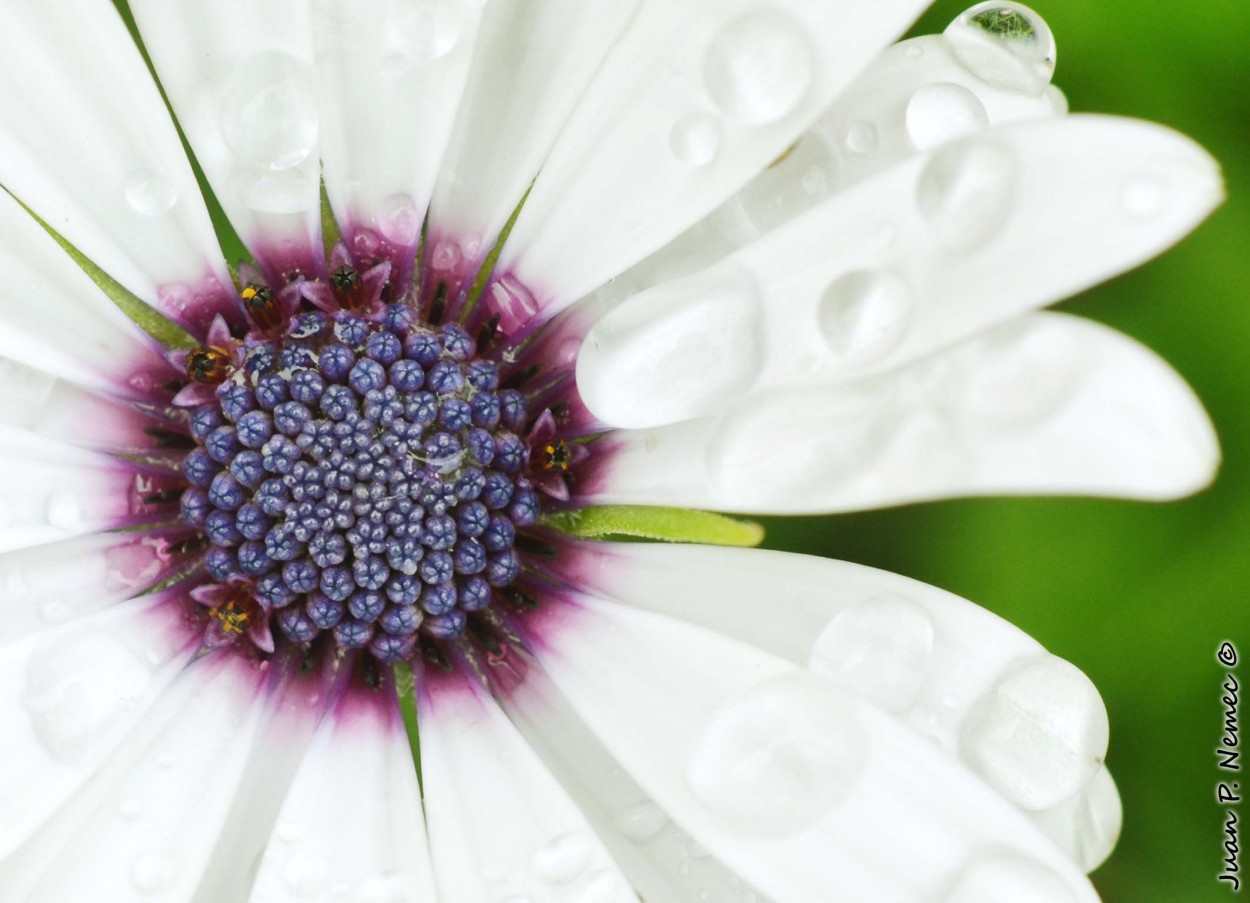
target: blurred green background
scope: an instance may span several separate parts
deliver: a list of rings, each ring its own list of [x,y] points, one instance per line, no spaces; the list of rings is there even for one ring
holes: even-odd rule
[[[1125,820],[1120,845],[1093,877],[1105,901],[1204,901],[1230,898],[1227,886],[1215,881],[1222,865],[1223,811],[1213,799],[1218,775],[1214,754],[1222,726],[1217,645],[1224,639],[1240,640],[1242,684],[1250,677],[1250,464],[1250,310],[1245,291],[1250,278],[1250,4],[1139,0],[1112,4],[1093,0],[1038,0],[1033,5],[1054,30],[1059,49],[1055,81],[1068,95],[1072,110],[1123,114],[1166,123],[1203,143],[1225,166],[1229,200],[1195,235],[1157,261],[1063,304],[1061,309],[1101,320],[1148,344],[1184,374],[1205,402],[1221,437],[1225,464],[1213,487],[1189,501],[1163,505],[1087,499],[991,499],[933,503],[859,515],[769,521],[768,546],[852,560],[889,569],[949,589],[997,612],[1082,668],[1099,686],[1111,715],[1112,738],[1108,762],[1124,800]],[[938,2],[914,33],[940,32],[969,3]],[[1250,804],[1241,806],[1243,877],[1250,881]],[[1250,707],[1243,706],[1243,724],[1250,723]]]

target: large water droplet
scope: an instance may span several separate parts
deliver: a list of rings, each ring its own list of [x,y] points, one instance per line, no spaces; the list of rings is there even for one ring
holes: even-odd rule
[[[1107,713],[1096,688],[1082,672],[1066,661],[1049,655],[1021,663],[1004,674],[970,711],[960,733],[960,752],[963,759],[1006,797],[1027,810],[1047,809],[1079,791],[1101,767],[1109,736]]]
[[[1042,864],[1007,851],[988,853],[975,860],[959,874],[943,899],[944,903],[1000,903],[1006,899],[1014,903],[1074,903],[1075,899],[1067,883],[1058,875]]]
[[[669,138],[673,154],[681,162],[692,167],[700,167],[705,166],[714,160],[719,151],[721,142],[721,128],[712,117],[702,114],[691,114],[680,119],[673,125]]]
[[[379,207],[378,220],[379,231],[389,241],[398,246],[411,246],[416,244],[419,238],[422,224],[421,216],[412,197],[406,194],[393,194],[383,199]]]
[[[989,140],[969,139],[945,146],[933,154],[919,178],[917,190],[918,211],[940,246],[950,250],[968,250],[982,247],[991,241],[1003,227],[1012,209],[1017,192],[1020,166],[1015,154],[1007,147]]]
[[[914,705],[927,681],[934,643],[934,628],[927,611],[915,601],[896,595],[883,595],[865,599],[845,609],[834,618],[817,639],[809,660],[809,668],[823,674],[888,711],[904,712]]]
[[[589,334],[578,359],[577,378],[582,396],[593,413],[620,427],[651,426],[697,415],[744,391],[758,376],[762,358],[760,303],[753,285],[733,272],[718,270],[677,282],[665,284],[633,298],[599,321]]]
[[[713,39],[707,51],[703,66],[704,87],[715,104],[725,115],[746,125],[762,125],[780,120],[796,109],[811,89],[815,68],[811,45],[801,26],[788,15],[779,10],[766,8],[745,14],[724,26]]]
[[[925,150],[985,128],[989,123],[987,111],[974,93],[961,85],[945,82],[925,85],[915,92],[908,102],[905,118],[908,135],[917,149]]]
[[[988,84],[1033,94],[1040,94],[1049,83],[1055,69],[1056,47],[1052,33],[1040,15],[1022,4],[1008,2],[985,2],[973,6],[955,19],[944,32],[956,56],[965,67]]]
[[[620,833],[636,843],[644,843],[657,837],[669,823],[668,817],[662,809],[651,801],[645,801],[622,812],[615,821],[615,826]]]
[[[141,702],[152,679],[152,668],[123,643],[106,634],[51,641],[31,657],[23,700],[36,733],[52,755],[64,761],[77,764],[91,760],[112,732]]]
[[[171,209],[177,201],[177,194],[160,173],[153,169],[145,168],[133,172],[125,184],[125,195],[128,203],[137,212],[146,216],[157,216]]]
[[[408,0],[398,10],[390,33],[398,42],[397,50],[417,65],[427,65],[446,56],[457,46],[462,29],[462,12],[459,0]]]
[[[566,884],[576,879],[585,869],[593,856],[594,848],[590,840],[584,833],[572,832],[549,840],[536,853],[534,859],[534,868],[539,877],[550,884]]]
[[[844,274],[831,283],[822,296],[817,309],[817,322],[827,347],[841,361],[854,367],[880,360],[898,346],[907,331],[912,310],[911,293],[900,277],[886,270],[863,270]]]
[[[144,893],[153,893],[167,888],[175,875],[175,862],[169,855],[163,853],[148,852],[138,855],[132,863],[130,871],[130,877],[136,889]]]
[[[712,716],[689,760],[686,776],[694,793],[712,813],[731,821],[743,832],[780,835],[800,830],[820,820],[848,792],[859,773],[865,754],[865,737],[846,700],[821,679],[805,673],[793,673],[766,681],[739,699],[725,705]]]
[[[221,103],[221,126],[224,139],[232,152],[245,163],[272,170],[286,170],[298,165],[314,152],[318,135],[318,109],[313,89],[315,79],[309,65],[290,55],[274,51],[266,51],[241,60],[236,66],[223,93]]]

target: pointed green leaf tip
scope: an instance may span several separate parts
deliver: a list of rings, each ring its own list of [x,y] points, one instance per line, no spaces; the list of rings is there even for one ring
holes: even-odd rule
[[[762,543],[765,533],[762,525],[709,512],[676,508],[641,506],[601,506],[551,514],[544,517],[544,524],[579,538],[600,539],[611,537],[631,537],[670,542],[681,542],[740,547],[753,547]]]
[[[22,203],[23,208],[37,221],[83,271],[126,316],[166,348],[194,348],[199,344],[192,336],[137,297],[87,257],[58,232]]]

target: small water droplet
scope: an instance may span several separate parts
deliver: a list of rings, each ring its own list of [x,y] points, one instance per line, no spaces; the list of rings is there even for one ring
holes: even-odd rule
[[[848,703],[824,680],[802,671],[768,680],[716,711],[696,745],[687,767],[687,779],[696,797],[713,813],[734,823],[740,831],[778,836],[808,827],[822,818],[847,793],[859,774],[865,755],[865,737]]]
[[[912,310],[911,293],[900,277],[886,270],[861,270],[842,275],[829,285],[821,297],[817,311],[817,322],[828,349],[839,361],[852,366],[860,366],[880,360],[896,348],[906,333]]]
[[[290,823],[280,823],[275,829],[274,836],[277,841],[281,843],[288,844],[298,841],[301,837],[302,833],[298,825]]]
[[[908,135],[917,149],[925,150],[982,129],[988,126],[988,114],[975,94],[961,85],[947,82],[925,85],[914,93],[908,103],[905,116]]]
[[[934,642],[934,628],[928,613],[916,602],[897,595],[881,595],[862,600],[841,611],[821,633],[812,650],[808,665],[813,671],[827,676],[887,711],[902,712],[910,708],[919,696],[928,677]]]
[[[741,123],[754,126],[778,121],[795,110],[810,91],[815,74],[815,63],[811,45],[801,26],[790,15],[775,9],[761,9],[743,15],[724,26],[713,39],[707,50],[703,66],[704,86],[713,102],[724,114]]]
[[[68,490],[60,490],[53,493],[49,498],[46,504],[45,513],[48,523],[55,528],[69,531],[80,530],[84,523],[86,515],[85,507],[81,499],[74,493]]]
[[[177,193],[156,170],[146,168],[135,171],[128,179],[125,186],[125,195],[130,206],[139,213],[146,216],[157,216],[171,209],[177,201]]]
[[[1096,688],[1082,672],[1064,660],[1048,655],[1023,662],[1008,670],[971,709],[960,732],[960,755],[966,763],[1011,801],[1028,810],[1046,809],[1077,793],[1101,767],[1107,746],[1109,731],[1106,711]]]
[[[397,13],[390,34],[396,38],[399,45],[398,50],[416,65],[428,65],[446,56],[456,47],[461,34],[463,13],[457,0],[410,0],[405,2]]]
[[[651,801],[645,801],[622,812],[615,821],[615,826],[620,833],[636,843],[644,843],[657,837],[669,823],[668,817],[660,807]]]
[[[1001,1],[979,3],[965,11],[949,25],[944,34],[959,61],[970,71],[988,84],[1035,95],[1041,93],[1049,83],[1055,70],[1056,48],[1052,33],[1040,15],[1024,5]]]
[[[913,60],[920,59],[924,53],[923,47],[917,43],[909,43],[904,46],[903,54],[906,59]]]
[[[1018,186],[1020,165],[1015,155],[1009,148],[989,140],[970,139],[944,146],[933,154],[918,180],[917,195],[918,212],[940,246],[947,249],[964,251],[983,247],[994,238],[1006,222],[1015,201]]]
[[[542,880],[550,884],[566,884],[576,879],[585,869],[593,856],[594,848],[587,836],[579,832],[572,832],[551,839],[538,850],[534,858],[534,869]]]
[[[1165,208],[1167,197],[1166,185],[1160,178],[1149,176],[1133,177],[1124,185],[1122,197],[1123,207],[1130,216],[1137,219],[1147,219],[1158,215]]]
[[[871,123],[863,121],[856,121],[849,125],[846,133],[845,142],[849,150],[857,154],[870,154],[877,150],[879,143],[879,134],[876,126]]]
[[[383,199],[379,207],[378,220],[378,228],[382,235],[393,244],[403,247],[415,245],[419,239],[422,223],[420,214],[412,197],[405,194],[393,194]]]
[[[136,889],[144,893],[154,893],[167,887],[174,875],[174,863],[171,857],[163,853],[146,852],[138,855],[132,863],[130,871],[130,877]]]
[[[719,152],[721,140],[721,129],[713,118],[704,114],[692,114],[679,119],[673,126],[669,135],[670,146],[675,157],[683,164],[693,167],[702,167],[713,161]]]
[[[1009,899],[1014,903],[1074,903],[1075,898],[1065,880],[1046,866],[1012,852],[995,851],[976,858],[959,874],[943,898],[943,903],[979,903]]]
[[[221,103],[221,127],[224,140],[232,152],[245,163],[272,170],[290,170],[311,156],[316,147],[319,125],[319,116],[313,86],[317,83],[309,65],[290,55],[274,51],[265,51],[243,59],[236,66],[223,93]]]

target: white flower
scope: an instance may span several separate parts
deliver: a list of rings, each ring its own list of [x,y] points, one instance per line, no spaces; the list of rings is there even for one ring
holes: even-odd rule
[[[1108,717],[1089,679],[995,616],[939,590],[853,564],[711,546],[586,541],[605,532],[742,541],[752,528],[710,515],[631,505],[784,513],[849,510],[966,493],[1077,492],[1166,499],[1204,486],[1219,458],[1207,417],[1180,378],[1145,349],[1093,323],[1032,311],[1153,256],[1203,219],[1222,195],[1217,168],[1193,143],[1157,125],[1067,113],[1051,79],[1055,47],[1037,14],[1009,2],[975,6],[942,35],[887,47],[924,7],[920,2],[653,0],[132,0],[159,83],[225,214],[256,260],[231,276],[163,99],[112,5],[102,0],[0,1],[0,354],[4,355],[0,495],[0,900],[77,900],[732,901],[1095,900],[1085,874],[1109,853],[1119,831],[1119,799],[1104,764]]]

